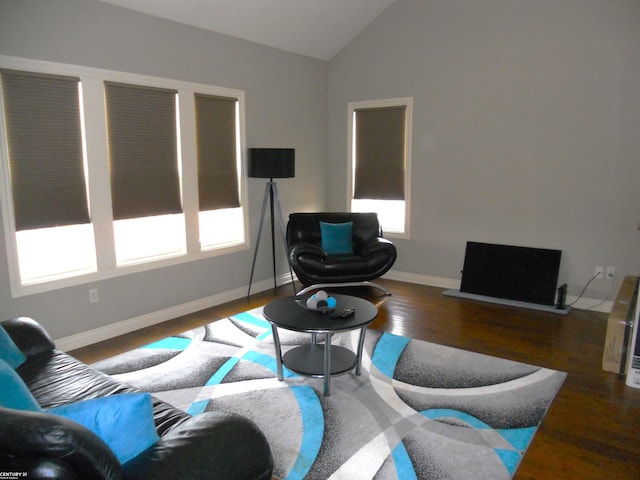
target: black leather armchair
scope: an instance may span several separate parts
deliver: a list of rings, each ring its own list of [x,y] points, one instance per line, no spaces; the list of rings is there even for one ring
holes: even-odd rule
[[[316,288],[334,286],[369,285],[382,290],[385,294],[390,295],[389,290],[369,281],[384,275],[393,265],[397,257],[396,247],[388,240],[383,238],[381,228],[376,213],[326,212],[321,213],[290,213],[287,229],[287,241],[290,265],[298,278],[306,288],[297,294]],[[352,222],[352,241],[353,253],[327,254],[322,247],[320,222],[333,223],[341,223]]]

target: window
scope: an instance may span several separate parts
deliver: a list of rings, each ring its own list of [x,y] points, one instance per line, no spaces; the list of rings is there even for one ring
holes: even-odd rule
[[[18,296],[219,254],[247,248],[245,194],[242,172],[244,92],[237,90],[103,70],[0,56],[0,177],[3,187],[0,193],[13,296]]]
[[[184,254],[186,247],[178,162],[177,91],[136,85],[105,82],[105,95],[107,119],[110,179],[116,256],[118,265],[140,262],[150,258]]]
[[[20,269],[20,282],[25,285],[73,275],[85,274],[96,270],[96,262],[87,191],[81,104],[81,87],[80,78],[1,69],[2,88],[8,167],[15,232],[14,244]]]
[[[244,229],[239,228],[244,220],[239,196],[240,188],[238,173],[241,169],[241,156],[239,112],[239,103],[236,98],[195,94],[198,175],[200,243],[202,249],[209,249],[244,241]],[[232,228],[219,228],[222,224]]]
[[[349,153],[351,178],[348,187],[351,211],[358,212],[372,211],[377,213],[384,232],[400,237],[409,237],[409,208],[410,144],[410,137],[412,117],[412,98],[396,99],[349,103]]]

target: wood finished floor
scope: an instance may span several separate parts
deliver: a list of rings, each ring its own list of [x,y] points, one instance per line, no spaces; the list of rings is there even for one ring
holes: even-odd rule
[[[568,372],[568,377],[534,439],[516,475],[516,479],[557,480],[562,479],[591,480],[640,479],[640,389],[627,388],[622,377],[601,370],[601,359],[606,327],[607,314],[573,309],[567,316],[494,305],[442,296],[443,289],[382,279],[380,283],[392,290],[393,296],[382,297],[376,289],[363,288],[339,291],[367,298],[378,306],[379,314],[371,328],[454,347]],[[292,294],[292,288],[288,285],[234,301],[103,342],[70,352],[80,360],[90,363],[137,347],[150,342],[266,303],[275,298]]]

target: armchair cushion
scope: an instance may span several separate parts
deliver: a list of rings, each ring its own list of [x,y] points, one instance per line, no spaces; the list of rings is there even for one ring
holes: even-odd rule
[[[155,428],[152,401],[149,393],[127,393],[87,400],[52,408],[47,412],[65,417],[82,425],[93,432],[108,445],[122,464],[135,457],[153,445],[159,438]]]
[[[322,249],[328,254],[349,254],[353,253],[352,238],[352,222],[336,223],[321,222],[320,223]]]

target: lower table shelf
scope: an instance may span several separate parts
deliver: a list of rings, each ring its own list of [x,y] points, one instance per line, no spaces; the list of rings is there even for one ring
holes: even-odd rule
[[[303,375],[317,377],[324,377],[324,355],[325,351],[324,344],[311,344],[309,345],[303,345],[292,349],[285,353],[282,358],[283,364],[292,371]],[[330,375],[337,375],[345,373],[351,370],[356,366],[357,360],[356,354],[347,348],[331,345],[331,370]]]

